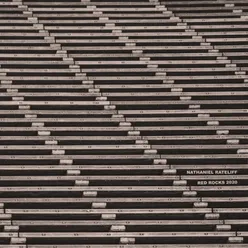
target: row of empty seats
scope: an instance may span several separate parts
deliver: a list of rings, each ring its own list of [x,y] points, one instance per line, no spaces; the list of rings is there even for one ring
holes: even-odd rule
[[[248,3],[244,0],[134,0],[130,1],[70,0],[1,0],[0,5],[0,164],[0,248],[52,248],[67,247],[98,248],[102,247],[115,248],[248,248],[248,138],[248,93]]]

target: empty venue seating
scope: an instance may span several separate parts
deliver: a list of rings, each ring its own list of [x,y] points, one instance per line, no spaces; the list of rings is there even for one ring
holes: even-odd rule
[[[0,184],[0,248],[104,248],[248,248],[248,61],[248,0],[64,0],[0,0]]]

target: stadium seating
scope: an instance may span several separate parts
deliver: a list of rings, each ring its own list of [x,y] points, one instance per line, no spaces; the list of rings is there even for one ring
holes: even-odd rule
[[[109,0],[0,0],[0,164],[0,248],[58,248],[63,247],[88,248],[248,248],[248,73],[248,0]]]

